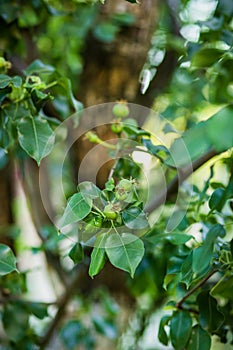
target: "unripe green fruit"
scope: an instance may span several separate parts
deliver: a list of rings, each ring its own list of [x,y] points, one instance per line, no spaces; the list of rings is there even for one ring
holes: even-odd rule
[[[116,123],[111,125],[111,129],[114,133],[119,134],[123,131],[123,125],[120,123]]]
[[[93,132],[87,132],[86,135],[87,139],[91,142],[94,143],[98,143],[99,141],[99,137]]]
[[[122,179],[122,181],[121,179],[117,186],[117,188],[126,191],[124,192],[129,192],[131,191],[133,186],[131,181],[126,179]]]
[[[120,118],[124,118],[128,116],[129,114],[129,109],[125,102],[119,102],[115,104],[112,109],[112,113],[113,113],[115,117]]]
[[[94,225],[97,227],[102,227],[103,219],[100,217],[96,217],[94,220]]]
[[[107,204],[109,205],[106,205],[103,212],[106,218],[112,220],[116,219],[117,217],[117,212],[113,210],[113,208],[111,204]]]
[[[123,191],[122,192],[120,191],[118,192],[117,190],[116,195],[116,199],[120,201],[124,201],[128,196],[128,193]]]

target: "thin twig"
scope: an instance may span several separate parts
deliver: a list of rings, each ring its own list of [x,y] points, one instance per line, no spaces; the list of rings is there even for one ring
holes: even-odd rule
[[[207,280],[215,274],[219,270],[215,269],[211,271],[200,281],[200,282],[184,295],[176,304],[176,308],[181,309],[183,309],[183,304],[187,298],[188,298],[197,290],[203,285],[205,284]]]

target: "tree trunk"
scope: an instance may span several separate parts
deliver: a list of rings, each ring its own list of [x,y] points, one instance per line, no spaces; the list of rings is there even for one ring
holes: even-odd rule
[[[114,13],[129,14],[135,16],[135,21],[132,25],[122,27],[114,41],[110,43],[105,43],[98,41],[91,33],[87,38],[83,61],[84,61],[83,73],[81,77],[79,91],[77,96],[85,107],[93,106],[101,103],[112,102],[122,99],[127,100],[128,102],[150,107],[155,97],[156,92],[166,86],[174,67],[175,58],[173,53],[168,54],[165,58],[154,80],[149,87],[145,94],[141,94],[141,85],[139,79],[141,71],[146,60],[152,37],[159,19],[159,0],[144,0],[139,4],[133,4],[123,0],[116,1],[108,0],[104,6],[100,6],[99,21],[108,21]],[[106,165],[98,172],[96,168],[98,164],[98,159],[91,156],[91,150],[94,145],[84,138],[79,138],[72,148],[72,152],[75,166],[75,176],[77,180],[81,162],[89,152],[90,159],[89,164],[86,168],[86,179],[93,178],[92,173],[98,173],[97,180],[97,185],[102,188],[108,177],[108,175],[113,163],[108,161],[109,158],[106,149],[99,152],[98,158],[101,158],[102,162],[106,161]],[[106,125],[96,129],[97,134],[104,140],[116,137]],[[83,118],[80,123],[79,130],[87,130],[89,121]],[[106,123],[100,115],[96,115],[95,118],[99,118],[98,123]],[[140,120],[140,115],[134,117]],[[82,176],[81,181],[86,180]]]

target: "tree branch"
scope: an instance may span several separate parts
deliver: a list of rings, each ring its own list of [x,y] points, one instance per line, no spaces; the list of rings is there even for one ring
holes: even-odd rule
[[[176,307],[179,309],[183,309],[183,304],[188,297],[189,299],[189,295],[190,296],[203,285],[205,284],[207,280],[215,274],[219,270],[215,269],[211,271],[200,281],[200,282],[189,291],[176,303]],[[192,312],[195,310],[191,310]],[[195,311],[196,313],[196,310]]]
[[[62,318],[64,318],[65,311],[68,304],[74,293],[77,289],[77,285],[80,279],[80,275],[76,270],[76,274],[63,295],[60,299],[57,304],[58,305],[57,312],[54,318],[51,322],[48,328],[43,337],[40,341],[39,343],[40,347],[41,350],[45,349],[46,347],[50,342],[54,333]]]
[[[166,189],[163,191],[150,202],[144,209],[145,212],[150,213],[152,212],[165,202],[164,201],[164,200],[169,197],[173,194],[177,192],[179,185],[181,185],[184,181],[186,179],[195,171],[198,169],[209,160],[214,157],[217,153],[215,150],[211,149],[211,150],[199,158],[194,161],[191,166],[181,169],[178,170],[178,174],[174,177],[168,185]]]

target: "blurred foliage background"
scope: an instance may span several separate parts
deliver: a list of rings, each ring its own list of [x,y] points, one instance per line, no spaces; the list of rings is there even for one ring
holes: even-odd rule
[[[233,86],[233,2],[226,0],[144,0],[140,1],[112,0],[101,1],[87,0],[52,0],[8,1],[0,0],[0,121],[0,199],[1,203],[0,224],[0,342],[2,350],[19,349],[94,349],[155,350],[170,349],[225,350],[232,349],[233,231],[233,180],[232,175],[233,117],[232,108]],[[39,164],[53,149],[56,127],[75,112],[80,136],[88,129],[90,120],[85,117],[85,108],[108,102],[114,104],[119,99],[145,107],[148,112],[130,114],[130,127],[123,123],[121,132],[113,132],[109,126],[94,129],[101,141],[124,138],[137,141],[141,148],[130,159],[121,158],[115,166],[115,179],[132,177],[137,179],[137,189],[140,195],[145,197],[147,188],[145,173],[149,179],[150,201],[145,210],[151,227],[142,238],[145,251],[132,279],[119,262],[114,266],[108,262],[100,273],[92,280],[87,273],[92,260],[90,247],[77,243],[76,231],[68,236],[59,234],[47,214],[40,197],[40,185],[50,194],[47,204],[55,220],[67,204],[57,191],[59,172],[62,166],[65,195],[67,199],[75,193],[80,166],[93,145],[87,137],[80,137],[73,146],[64,164],[59,150],[51,153],[44,169],[43,183],[39,184]],[[89,181],[98,164],[98,159],[108,159],[108,150],[103,147],[86,168],[82,180]],[[113,164],[106,162],[97,175],[97,186],[103,191],[116,191],[105,187]],[[182,152],[183,141],[193,168],[187,167],[187,160]],[[65,150],[67,130],[61,129],[60,138]],[[99,272],[101,263],[97,261],[93,271]],[[161,211],[160,196],[165,196],[165,203]],[[173,165],[170,154],[175,156],[178,168]],[[122,143],[121,149],[128,148]]]

